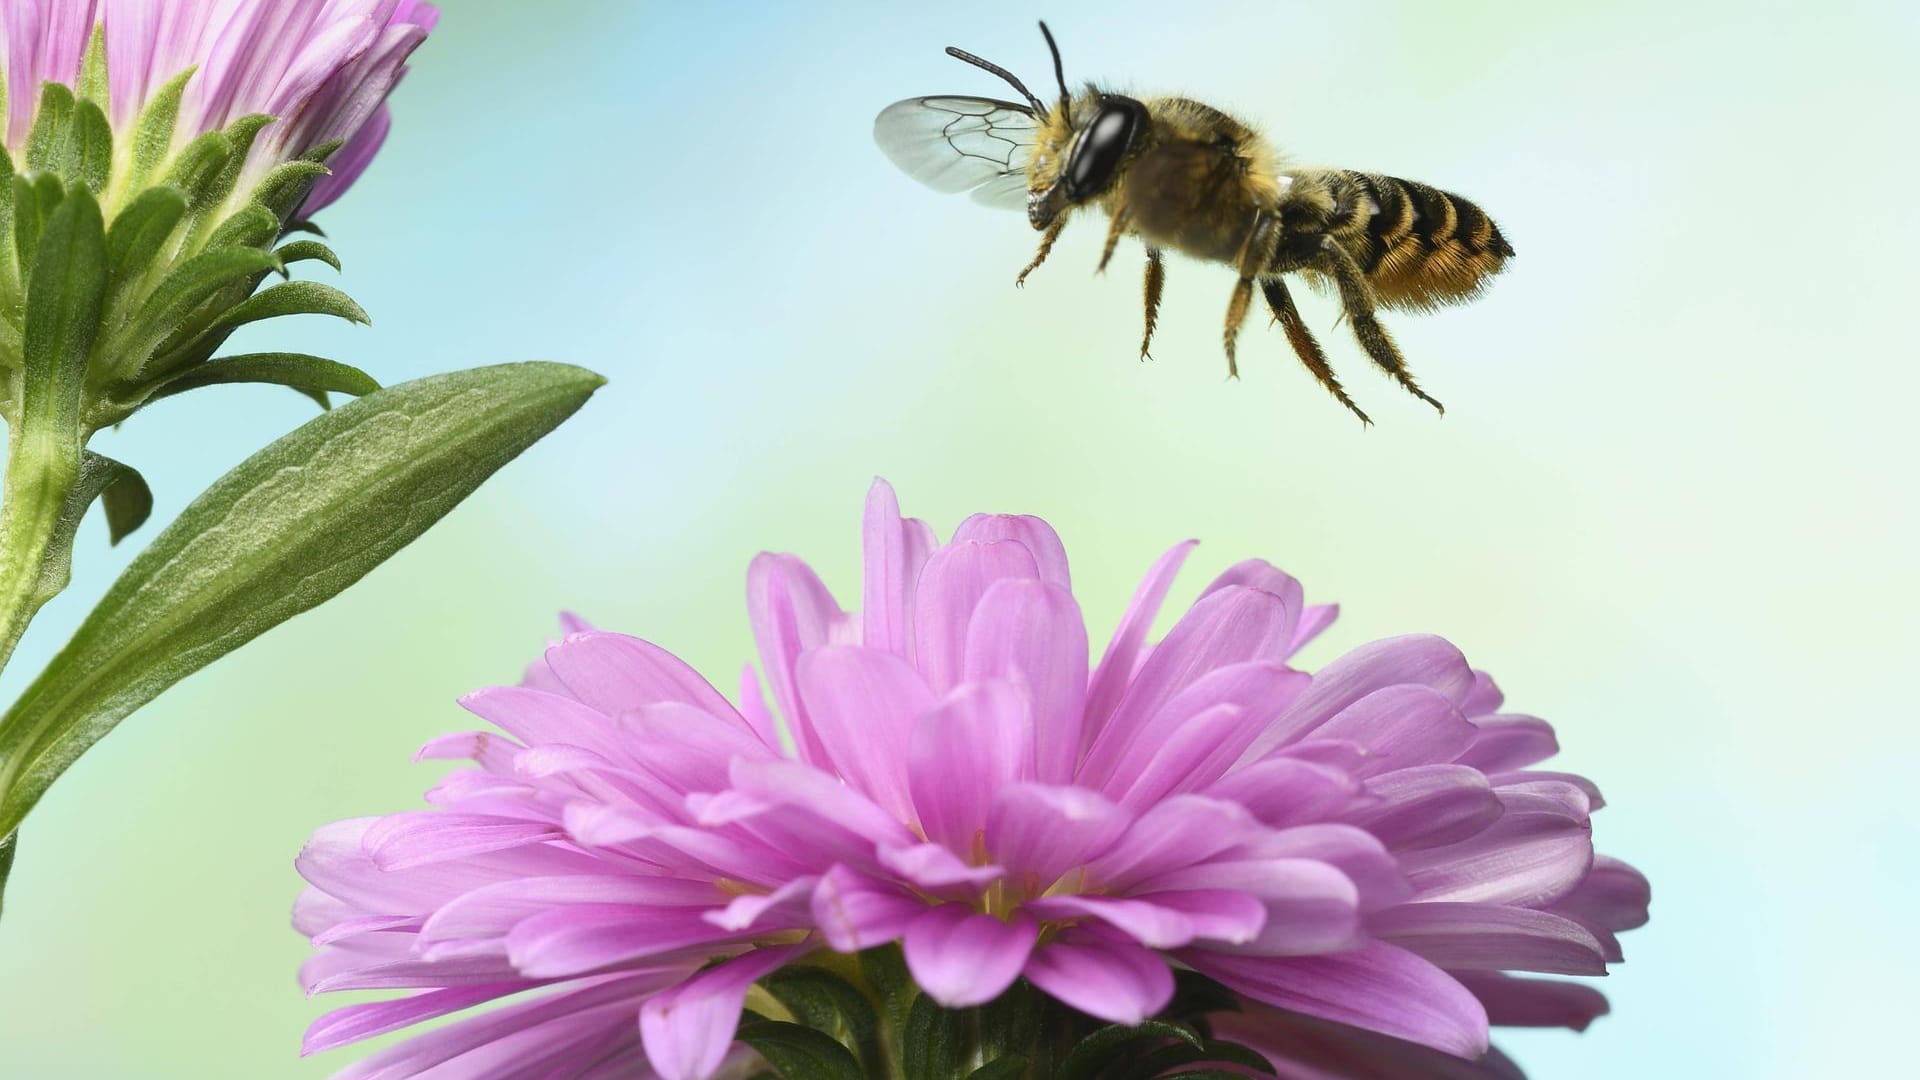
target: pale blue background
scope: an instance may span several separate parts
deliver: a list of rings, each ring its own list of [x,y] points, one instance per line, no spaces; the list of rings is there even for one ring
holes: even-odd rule
[[[305,946],[285,925],[298,844],[321,821],[413,806],[436,770],[406,760],[425,737],[466,725],[455,695],[515,675],[564,606],[675,648],[725,686],[750,650],[741,597],[745,561],[761,547],[803,551],[843,590],[854,582],[859,499],[876,472],[943,530],[974,508],[1041,512],[1064,533],[1095,635],[1104,637],[1142,567],[1172,540],[1204,538],[1186,590],[1238,557],[1266,555],[1347,608],[1326,650],[1412,629],[1445,632],[1562,733],[1562,766],[1595,776],[1611,798],[1596,835],[1655,879],[1655,915],[1607,986],[1617,1010],[1584,1035],[1532,1034],[1502,1040],[1539,1077],[1888,1075],[1914,1009],[1915,649],[1916,279],[1914,6],[1895,3],[1050,3],[1071,75],[1193,94],[1254,119],[1297,160],[1398,172],[1470,194],[1495,213],[1521,255],[1478,305],[1391,324],[1426,385],[1451,406],[1442,421],[1370,371],[1321,299],[1308,312],[1377,428],[1362,431],[1254,320],[1242,345],[1243,380],[1226,384],[1216,338],[1229,284],[1221,271],[1175,262],[1153,364],[1137,364],[1138,249],[1095,279],[1098,227],[1075,229],[1022,293],[1009,287],[1034,238],[1020,219],[926,192],[893,172],[868,139],[874,111],[909,93],[1002,91],[939,51],[958,43],[1045,83],[1045,53],[1024,7],[968,2],[908,15],[895,6],[454,3],[398,98],[394,141],[358,189],[324,217],[373,330],[305,323],[259,332],[255,340],[342,356],[390,381],[479,362],[538,357],[585,362],[613,379],[588,408],[415,547],[330,607],[275,632],[135,717],[69,775],[29,820],[0,938],[0,1071],[10,1078],[322,1076],[348,1057],[294,1063],[300,1029],[322,1010],[293,984]],[[291,393],[219,388],[155,408],[100,444],[147,472],[164,522],[227,465],[307,415]],[[89,522],[73,590],[47,610],[3,684],[15,691],[125,563]]]

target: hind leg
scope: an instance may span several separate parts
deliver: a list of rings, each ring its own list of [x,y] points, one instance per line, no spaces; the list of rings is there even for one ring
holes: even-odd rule
[[[1360,266],[1347,251],[1336,243],[1324,243],[1313,265],[1332,276],[1340,297],[1345,317],[1350,320],[1355,337],[1375,364],[1396,379],[1403,388],[1444,414],[1444,406],[1421,389],[1414,380],[1397,346],[1375,316],[1374,294]]]
[[[1228,362],[1229,378],[1237,378],[1237,340],[1250,306],[1256,275],[1274,259],[1278,235],[1275,220],[1264,212],[1256,212],[1243,245],[1236,259],[1239,275],[1230,298],[1223,334],[1223,343]]]
[[[1284,282],[1275,276],[1261,279],[1262,292],[1275,319],[1281,326],[1290,344],[1303,364],[1325,388],[1360,419],[1363,424],[1371,425],[1370,418],[1350,398],[1335,375],[1319,344],[1305,324]]]
[[[1158,309],[1161,301],[1165,277],[1163,256],[1159,249],[1150,247],[1146,250],[1148,258],[1144,283],[1145,325],[1140,351],[1140,359],[1145,360],[1150,359],[1149,347],[1157,322]]]

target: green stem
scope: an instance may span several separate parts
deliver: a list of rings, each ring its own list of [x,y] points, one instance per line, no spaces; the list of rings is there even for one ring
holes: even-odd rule
[[[67,585],[69,564],[56,543],[66,505],[80,477],[82,454],[79,432],[71,430],[43,430],[31,411],[24,411],[19,424],[11,429],[0,513],[0,670],[4,668],[27,626],[39,609]]]

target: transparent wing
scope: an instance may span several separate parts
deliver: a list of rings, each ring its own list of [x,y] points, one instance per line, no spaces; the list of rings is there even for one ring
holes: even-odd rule
[[[951,193],[971,191],[976,202],[1001,208],[1016,209],[1025,207],[1027,162],[1036,139],[1037,120],[1028,106],[994,99],[963,96],[928,96],[903,100],[887,107],[875,118],[874,140],[893,163],[910,176],[935,190]]]

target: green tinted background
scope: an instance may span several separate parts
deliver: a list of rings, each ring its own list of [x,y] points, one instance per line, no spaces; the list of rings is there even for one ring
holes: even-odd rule
[[[1044,514],[1066,538],[1094,636],[1104,638],[1144,565],[1179,538],[1203,538],[1184,591],[1243,556],[1268,556],[1346,612],[1313,661],[1368,638],[1419,629],[1446,633],[1562,734],[1562,766],[1597,777],[1613,805],[1596,819],[1600,846],[1640,864],[1656,882],[1655,922],[1627,938],[1628,964],[1606,981],[1616,1012],[1585,1034],[1525,1033],[1502,1042],[1539,1077],[1865,1075],[1887,1068],[1879,1034],[1911,1022],[1914,719],[1907,677],[1915,650],[1915,348],[1911,340],[1916,8],[1899,3],[1049,4],[1071,75],[1193,95],[1256,119],[1296,160],[1394,172],[1469,193],[1495,214],[1521,254],[1482,303],[1390,324],[1426,385],[1451,407],[1442,421],[1369,369],[1321,297],[1303,301],[1376,428],[1364,430],[1317,388],[1258,317],[1241,343],[1242,380],[1225,382],[1218,333],[1230,283],[1221,269],[1174,262],[1153,363],[1136,363],[1140,253],[1133,244],[1097,279],[1098,224],[1074,228],[1023,292],[1010,287],[1035,238],[1020,218],[928,192],[895,173],[869,142],[872,113],[909,93],[1006,91],[939,52],[960,43],[1044,84],[1046,58],[1029,11],[976,2],[910,16],[892,6],[684,8],[613,3],[454,3],[396,101],[396,136],[361,186],[323,218],[373,330],[309,323],[261,332],[252,341],[342,356],[391,381],[476,363],[537,356],[594,365],[613,380],[579,417],[371,579],[175,689],[89,755],[29,818],[0,936],[0,1070],[11,1078],[322,1076],[350,1057],[293,1060],[303,1026],[322,1010],[293,981],[307,947],[286,926],[295,851],[322,821],[413,807],[438,770],[407,759],[428,736],[468,726],[455,695],[516,676],[564,608],[672,647],[726,687],[751,651],[742,598],[745,562],[763,547],[805,553],[846,597],[856,580],[859,502],[875,473],[942,530],[979,508]],[[147,472],[164,522],[227,465],[307,415],[295,394],[233,387],[165,403],[100,443]],[[88,523],[73,589],[45,612],[5,682],[11,692],[60,643],[127,558]]]

